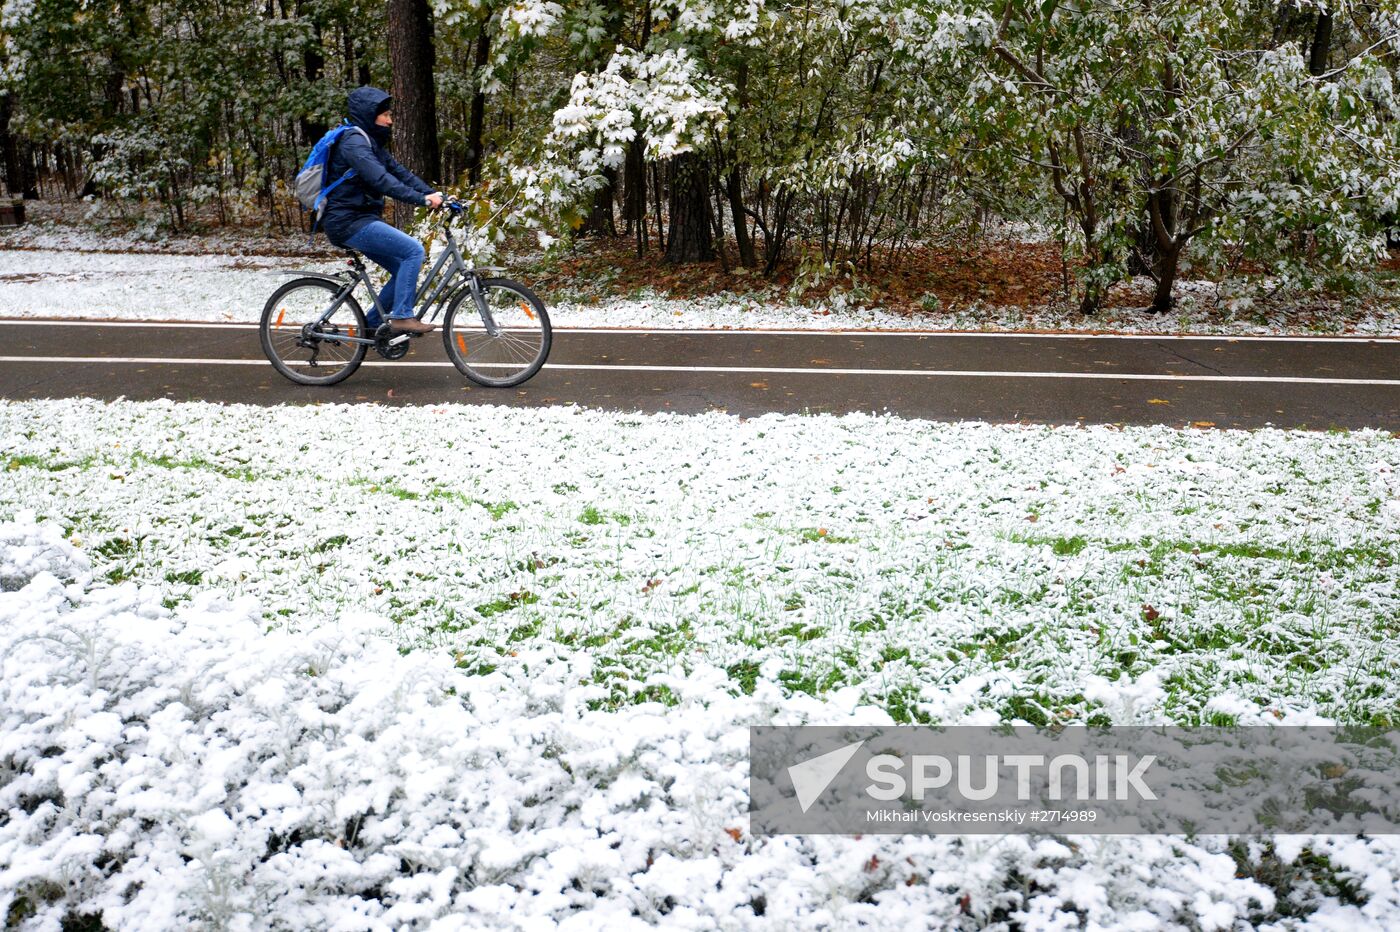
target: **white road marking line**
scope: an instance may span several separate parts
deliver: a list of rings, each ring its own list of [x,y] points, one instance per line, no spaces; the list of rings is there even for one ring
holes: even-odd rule
[[[924,337],[1116,340],[1158,340],[1236,342],[1370,343],[1400,343],[1400,336],[1363,335],[1309,336],[1175,334],[1127,333],[1110,333],[986,331],[776,329],[732,329],[628,328],[570,327],[554,326],[554,333],[640,335],[763,336]],[[238,322],[180,322],[101,320],[56,320],[0,318],[0,325],[40,326],[133,327],[248,329],[257,329],[258,324]]]
[[[874,376],[996,378],[1177,382],[1241,382],[1245,383],[1400,386],[1400,379],[1358,379],[1278,376],[1241,376],[1059,372],[1027,371],[813,368],[635,365],[546,364],[545,369],[568,371],[672,372],[763,375],[804,374]],[[0,362],[177,365],[271,366],[266,360],[252,359],[116,357],[0,356]],[[451,362],[381,361],[365,361],[362,365],[406,367],[452,368]],[[509,364],[485,364],[482,368],[500,368]]]
[[[1400,336],[1345,335],[1312,337],[1308,336],[1161,334],[1083,333],[1067,331],[1053,332],[903,330],[834,330],[804,329],[788,330],[748,329],[743,330],[714,328],[694,329],[572,328],[555,326],[554,333],[576,333],[638,335],[734,335],[882,337],[915,337],[1127,340],[1163,340],[1240,342],[1391,343],[1400,342]]]
[[[183,328],[215,329],[257,329],[260,324],[254,323],[213,321],[205,322],[155,321],[93,320],[74,319],[68,320],[30,319],[10,319],[0,318],[0,326],[36,326],[53,327],[57,326],[78,327],[154,327],[179,329]]]

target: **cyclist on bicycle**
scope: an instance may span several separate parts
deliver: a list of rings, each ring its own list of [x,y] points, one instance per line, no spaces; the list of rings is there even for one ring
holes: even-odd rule
[[[328,161],[326,177],[337,180],[352,168],[356,172],[328,194],[321,223],[332,244],[362,253],[391,274],[380,295],[393,333],[426,334],[435,328],[414,318],[415,289],[425,255],[422,244],[382,220],[385,195],[408,204],[439,209],[445,197],[393,158],[387,150],[392,125],[391,96],[381,89],[365,86],[351,91],[347,98],[349,122],[361,132],[347,131],[338,139]],[[377,310],[371,308],[366,318],[371,327],[379,326]]]

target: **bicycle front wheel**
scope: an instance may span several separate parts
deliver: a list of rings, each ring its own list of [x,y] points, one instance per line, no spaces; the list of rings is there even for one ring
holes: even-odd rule
[[[344,380],[358,368],[366,355],[367,345],[342,339],[368,336],[363,312],[353,297],[345,295],[325,321],[320,320],[345,286],[319,278],[295,279],[278,289],[265,305],[260,324],[260,337],[264,353],[277,371],[291,381],[304,385],[330,385]]]
[[[545,363],[552,344],[552,330],[544,304],[532,291],[520,283],[500,278],[487,278],[479,281],[485,309],[478,306],[470,289],[464,287],[448,307],[443,326],[443,338],[448,357],[462,374],[477,384],[489,387],[508,387],[518,385],[535,375]]]

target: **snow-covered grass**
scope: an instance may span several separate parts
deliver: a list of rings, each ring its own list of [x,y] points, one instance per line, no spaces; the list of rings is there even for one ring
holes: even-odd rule
[[[0,317],[66,317],[137,320],[258,321],[265,299],[288,277],[277,274],[278,270],[335,271],[334,263],[297,257],[99,252],[86,253],[34,250],[0,250]]]
[[[41,224],[0,231],[0,317],[65,317],[130,320],[257,321],[267,296],[286,279],[280,272],[301,269],[332,272],[343,266],[322,236],[309,251],[304,236],[270,240],[226,234],[150,242],[130,235],[113,236],[66,225]],[[973,306],[905,315],[854,303],[842,292],[816,305],[728,294],[680,300],[647,290],[630,295],[580,301],[543,293],[555,325],[562,327],[725,328],[1054,331],[1226,334],[1319,334],[1400,335],[1400,308],[1394,300],[1344,310],[1340,307],[1251,305],[1242,299],[1223,299],[1211,282],[1182,281],[1177,289],[1182,303],[1173,314],[1153,315],[1139,307],[1108,308],[1090,319],[1058,307]]]
[[[0,530],[0,809],[0,911],[34,929],[97,913],[109,927],[457,928],[571,922],[576,926],[1010,928],[1296,928],[1382,928],[1400,909],[1400,844],[1392,839],[1313,837],[1250,843],[1222,838],[751,838],[746,830],[746,725],[777,722],[1388,722],[1397,720],[1395,619],[1400,616],[1400,458],[1392,435],[1001,427],[865,417],[642,416],[567,409],[314,407],[260,408],[67,401],[0,404],[0,516],[19,516]]]
[[[520,643],[546,642],[589,653],[614,705],[661,695],[646,679],[703,662],[728,670],[737,691],[771,678],[790,691],[822,695],[847,687],[902,720],[1122,718],[1114,704],[1129,693],[1146,721],[1297,716],[1400,721],[1391,626],[1400,613],[1400,444],[1387,432],[1334,434],[952,425],[879,417],[622,415],[576,409],[313,407],[267,408],[65,401],[0,406],[5,478],[0,508],[32,508],[67,527],[107,581],[158,585],[171,604],[211,586],[258,599],[268,619],[310,628],[350,611],[371,611],[392,622],[398,644],[452,651],[471,669],[493,666]]]
[[[745,725],[774,722],[882,722],[878,709],[786,694],[763,680],[751,696],[732,693],[722,672],[703,663],[663,679],[671,699],[600,711],[587,653],[525,643],[491,673],[465,673],[439,650],[402,653],[376,632],[376,618],[350,614],[309,631],[266,627],[254,600],[207,591],[172,610],[161,605],[155,588],[92,586],[87,562],[54,528],[23,516],[0,527],[0,559],[17,591],[0,592],[0,754],[0,906],[8,928],[253,929],[1010,928],[1185,929],[1284,928],[1381,929],[1396,911],[1400,846],[1392,839],[1294,835],[1265,843],[1221,838],[847,837],[752,838],[746,830]]]

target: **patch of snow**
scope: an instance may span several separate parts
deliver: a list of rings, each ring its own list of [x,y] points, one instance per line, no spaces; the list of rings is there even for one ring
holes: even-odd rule
[[[19,590],[41,574],[71,581],[81,581],[90,578],[90,560],[64,537],[57,523],[49,521],[36,524],[34,512],[29,510],[19,510],[12,520],[0,521],[0,590],[7,591]]]
[[[676,701],[601,708],[590,657],[544,644],[523,645],[491,672],[464,672],[444,650],[401,651],[388,639],[330,622],[314,629],[266,629],[258,604],[203,597],[171,611],[151,586],[64,588],[43,572],[18,591],[0,593],[0,734],[6,766],[0,773],[0,909],[19,930],[51,929],[78,916],[98,917],[110,930],[252,928],[485,929],[536,927],[889,928],[959,929],[1003,921],[1029,928],[1170,929],[1236,928],[1269,918],[1277,905],[1273,890],[1239,871],[1226,838],[1080,836],[1072,845],[1039,837],[752,837],[747,830],[747,725],[882,720],[840,693],[830,700],[786,697],[773,682],[758,682],[752,696],[729,691],[725,672],[702,663],[666,676]],[[1400,909],[1400,843],[1391,838],[1309,836],[1289,839],[1272,854],[1301,877],[1289,907],[1315,911],[1325,927],[1382,928]],[[1332,864],[1325,888],[1307,879],[1309,851]],[[1364,902],[1342,902],[1336,881],[1359,886]],[[27,518],[14,523],[28,540],[47,533]]]

